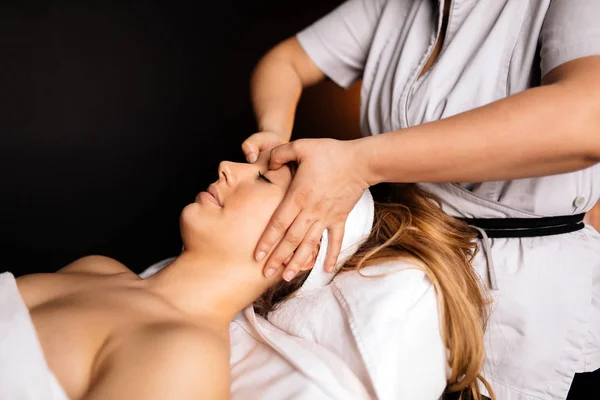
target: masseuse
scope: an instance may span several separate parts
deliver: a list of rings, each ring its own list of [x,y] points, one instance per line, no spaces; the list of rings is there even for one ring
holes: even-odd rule
[[[494,302],[486,336],[486,360],[484,373],[500,399],[565,399],[576,372],[592,371],[600,368],[600,235],[580,221],[600,196],[600,26],[600,1],[596,0],[350,0],[306,29],[276,46],[262,58],[252,77],[252,98],[259,130],[241,145],[250,163],[260,152],[272,149],[270,167],[275,170],[288,161],[298,161],[299,168],[286,197],[273,216],[255,252],[259,260],[277,244],[264,269],[267,277],[283,266],[288,280],[305,267],[324,229],[328,229],[331,242],[326,265],[333,266],[339,251],[345,218],[365,188],[380,182],[427,182],[420,185],[440,198],[447,214],[465,219],[479,231],[481,251],[475,261],[475,267],[490,288]],[[346,88],[361,78],[361,127],[364,138],[347,142],[328,139],[290,141],[296,106],[303,89],[327,78]]]

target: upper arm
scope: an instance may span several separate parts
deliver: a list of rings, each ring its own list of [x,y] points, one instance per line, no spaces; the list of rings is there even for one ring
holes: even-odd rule
[[[552,0],[548,9],[540,35],[541,49],[541,68],[543,77],[556,68],[570,61],[589,56],[600,55],[600,24],[598,20],[600,13],[600,0]],[[546,77],[546,81],[551,80]]]
[[[339,85],[346,88],[362,75],[371,44],[377,28],[381,14],[387,0],[349,0],[307,28],[297,34],[297,40],[308,56],[321,71]]]
[[[587,132],[587,139],[584,145],[588,156],[594,162],[600,161],[600,136],[597,132],[600,125],[600,59],[600,24],[597,19],[600,14],[600,0],[552,0],[545,19],[540,36],[541,48],[541,68],[543,85],[561,85],[564,89],[562,93],[570,99],[571,108],[565,112],[567,118],[574,121],[580,121],[581,132]]]
[[[201,399],[229,399],[230,388],[229,369],[229,343],[214,334],[194,328],[162,326],[132,337],[110,356],[100,368],[98,378],[85,398],[89,400],[116,398],[159,400],[171,398],[184,400]]]
[[[303,87],[311,86],[324,80],[325,76],[321,70],[312,60],[300,45],[296,37],[291,37],[280,43],[268,53],[265,57],[279,59],[288,64],[292,67],[302,83]]]

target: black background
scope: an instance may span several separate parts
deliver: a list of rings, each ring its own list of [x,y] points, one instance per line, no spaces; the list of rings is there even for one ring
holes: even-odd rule
[[[178,217],[182,208],[215,179],[219,160],[242,160],[241,142],[256,129],[249,98],[249,76],[260,57],[273,45],[291,35],[336,6],[341,1],[321,1],[290,3],[258,1],[236,2],[159,2],[134,5],[104,3],[81,5],[58,3],[28,7],[0,6],[0,138],[2,270],[11,270],[15,275],[56,270],[84,255],[101,254],[116,258],[137,272],[160,259],[177,254],[180,248]],[[310,91],[302,102],[295,136],[351,135],[358,131],[358,90],[345,92],[329,83]]]
[[[101,3],[78,5],[64,2],[0,7],[0,218],[1,271],[8,270],[17,275],[35,272],[51,272],[84,255],[101,254],[116,258],[137,272],[158,260],[177,254],[181,245],[178,232],[178,217],[182,208],[215,179],[219,160],[243,160],[239,144],[256,129],[249,100],[249,77],[256,62],[272,46],[301,29],[339,4],[340,0],[252,1],[147,2],[140,4]],[[301,101],[294,137],[330,136],[350,139],[358,134],[358,85],[345,92],[328,82],[308,91]],[[570,399],[590,398],[593,381],[599,376],[587,375]]]

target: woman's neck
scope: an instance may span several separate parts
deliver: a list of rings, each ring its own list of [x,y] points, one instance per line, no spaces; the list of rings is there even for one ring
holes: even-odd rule
[[[222,255],[216,255],[211,252],[194,252],[186,250],[179,256],[170,265],[146,280],[148,289],[159,295],[197,322],[208,323],[215,327],[226,328],[235,315],[259,296],[267,288],[266,279],[261,275],[262,267],[249,256],[247,261],[234,260]]]

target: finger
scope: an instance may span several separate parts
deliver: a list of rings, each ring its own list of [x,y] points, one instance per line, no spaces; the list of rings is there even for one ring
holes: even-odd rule
[[[292,259],[285,269],[283,276],[284,280],[289,281],[295,277],[299,270],[303,269],[306,266],[313,255],[320,242],[321,237],[324,229],[319,222],[313,224],[313,225],[307,233],[304,239],[294,254]]]
[[[269,164],[269,169],[274,170],[281,168],[285,164],[292,161],[298,161],[297,148],[296,142],[291,142],[289,143],[283,144],[276,147],[271,150]]]
[[[341,250],[342,242],[344,234],[344,224],[339,225],[335,226],[328,229],[328,245],[327,254],[325,262],[325,268],[327,272],[334,272],[336,263]]]
[[[292,259],[292,256],[293,258],[294,253],[290,254],[286,259],[286,260],[283,261],[283,265],[286,265],[287,266]]]
[[[306,271],[312,269],[314,266],[315,260],[315,256],[313,255],[311,255],[308,260],[300,269],[300,271]]]
[[[270,252],[274,245],[276,243],[282,238],[289,227],[296,218],[300,211],[299,207],[294,201],[290,200],[291,194],[288,192],[281,203],[275,211],[270,221],[258,242],[255,252],[255,259],[258,261],[262,261],[266,255]]]
[[[312,216],[307,212],[301,212],[288,229],[283,238],[277,245],[271,254],[265,266],[265,276],[268,271],[278,270],[283,265],[283,261],[290,255],[296,251],[304,239],[307,233],[313,224],[314,220]]]
[[[257,140],[255,135],[252,135],[242,143],[242,149],[244,154],[246,158],[249,163],[253,163],[257,160],[259,152],[259,146],[256,145]]]

